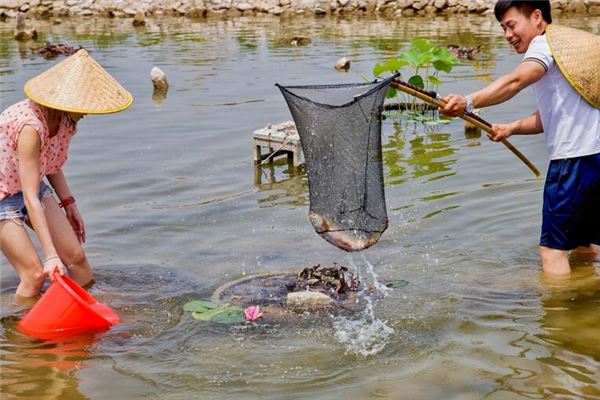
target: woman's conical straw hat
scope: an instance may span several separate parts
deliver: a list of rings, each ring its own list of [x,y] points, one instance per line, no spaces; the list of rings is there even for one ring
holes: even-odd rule
[[[576,29],[558,25],[552,24],[547,27],[546,35],[551,52],[559,68],[567,80],[579,94],[594,107],[600,108],[600,37],[593,34]]]
[[[23,88],[27,97],[39,104],[55,109],[71,112],[86,114],[102,114],[118,112],[125,109],[131,105],[133,101],[132,95],[121,86],[114,78],[91,57],[86,50],[82,49],[76,53],[28,81]]]

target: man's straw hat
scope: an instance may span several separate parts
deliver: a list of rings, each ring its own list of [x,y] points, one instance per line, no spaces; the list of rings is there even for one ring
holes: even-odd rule
[[[552,24],[547,27],[546,33],[549,46],[552,54],[560,70],[568,81],[578,93],[594,107],[600,108],[600,37],[593,34],[576,29],[558,25]]]
[[[133,101],[131,94],[127,91],[82,48],[78,52],[28,81],[23,88],[27,97],[39,104],[55,109],[71,112],[86,114],[102,114],[118,112],[125,109],[131,105]]]

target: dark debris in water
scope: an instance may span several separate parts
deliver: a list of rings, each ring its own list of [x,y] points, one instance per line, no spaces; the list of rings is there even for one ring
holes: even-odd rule
[[[481,44],[476,47],[466,47],[454,44],[450,44],[446,46],[450,52],[456,57],[460,59],[474,60],[481,51]]]
[[[43,46],[35,48],[30,48],[33,53],[42,55],[45,59],[51,59],[55,58],[60,55],[65,55],[69,56],[75,53],[82,48],[81,46],[77,47],[73,47],[65,44],[54,44],[47,41]]]
[[[303,36],[291,36],[287,37],[279,38],[276,40],[276,44],[280,46],[305,46],[311,43],[312,42],[311,38]]]
[[[360,280],[356,275],[349,271],[347,267],[339,266],[334,262],[333,266],[321,268],[320,264],[310,267],[304,268],[296,277],[296,279],[288,289],[292,292],[305,290],[318,291],[326,294],[334,298],[338,298],[345,295],[349,292],[353,291],[357,291],[360,284]]]

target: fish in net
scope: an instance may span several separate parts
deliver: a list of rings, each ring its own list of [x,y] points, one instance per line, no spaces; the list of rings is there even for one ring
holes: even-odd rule
[[[278,85],[289,107],[299,134],[308,174],[310,205],[309,218],[316,232],[330,243],[346,251],[357,251],[370,247],[378,241],[388,224],[385,200],[381,146],[381,114],[387,88],[394,77],[385,80],[359,84],[292,86]]]

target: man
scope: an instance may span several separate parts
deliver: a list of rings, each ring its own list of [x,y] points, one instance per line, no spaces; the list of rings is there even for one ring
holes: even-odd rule
[[[485,88],[466,96],[451,94],[443,99],[448,103],[439,111],[450,116],[458,116],[477,107],[491,106],[508,100],[531,84],[536,97],[537,111],[529,117],[506,124],[494,125],[491,140],[499,141],[515,134],[523,135],[545,133],[548,151],[551,159],[544,190],[543,218],[540,245],[540,252],[543,271],[551,275],[563,275],[571,272],[567,253],[572,250],[594,256],[598,253],[600,241],[600,103],[597,85],[575,85],[558,54],[557,48],[549,46],[546,30],[552,31],[551,39],[574,33],[589,36],[596,39],[593,35],[569,28],[549,26],[552,22],[550,1],[521,1],[499,0],[495,7],[495,15],[504,31],[506,39],[518,54],[525,54],[522,63],[510,73],[501,77]],[[587,40],[582,46],[590,50],[592,55],[600,57],[600,49],[591,49],[595,40]],[[582,81],[590,80],[588,75]],[[587,60],[588,65],[595,60]]]

